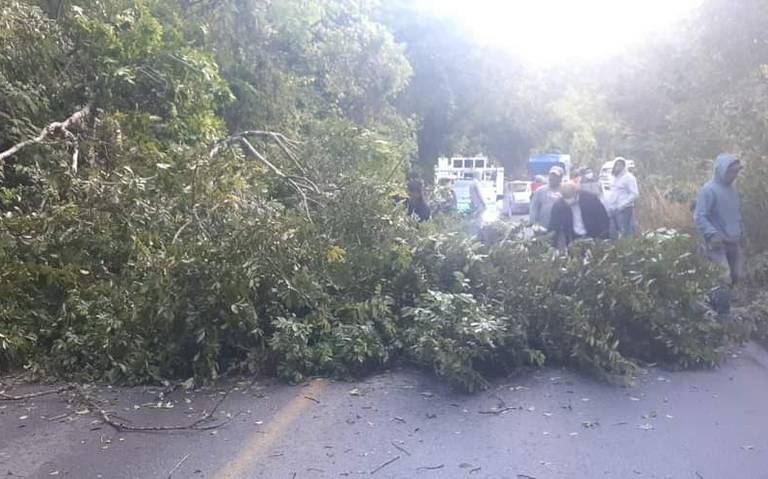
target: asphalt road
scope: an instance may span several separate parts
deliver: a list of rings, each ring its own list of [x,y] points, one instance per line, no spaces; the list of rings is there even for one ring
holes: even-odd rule
[[[428,373],[411,370],[391,370],[352,384],[318,379],[296,387],[259,379],[236,382],[214,417],[231,421],[216,430],[167,433],[117,432],[70,396],[49,396],[26,401],[0,401],[0,477],[52,478],[279,478],[509,478],[513,479],[582,478],[768,479],[768,352],[760,346],[748,345],[719,370],[672,372],[651,369],[630,388],[607,385],[565,370],[542,369],[497,381],[491,390],[470,396],[457,393]],[[87,390],[105,406],[136,425],[172,425],[192,422],[218,401],[224,391],[175,391],[160,400],[158,388],[121,389],[101,387]],[[13,385],[4,379],[6,391],[12,386],[15,393],[39,390],[45,386]]]

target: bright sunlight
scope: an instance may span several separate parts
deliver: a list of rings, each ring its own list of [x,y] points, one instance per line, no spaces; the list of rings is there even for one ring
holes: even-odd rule
[[[702,0],[514,0],[510,1],[488,0],[417,0],[417,2],[439,14],[455,18],[481,41],[507,48],[527,62],[541,65],[593,60],[620,53],[627,48],[637,44],[650,34],[669,32],[677,21],[692,13]]]

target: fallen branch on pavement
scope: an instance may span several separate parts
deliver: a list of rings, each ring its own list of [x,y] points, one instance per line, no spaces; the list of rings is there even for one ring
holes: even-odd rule
[[[190,454],[188,453],[170,470],[168,474],[167,479],[172,479],[172,476],[175,471],[190,457]]]
[[[231,391],[231,389],[220,397],[211,410],[206,412],[198,419],[189,424],[183,425],[157,426],[137,426],[124,421],[119,420],[117,415],[109,412],[101,407],[98,403],[79,388],[75,388],[76,394],[82,403],[88,407],[93,412],[97,413],[102,421],[119,431],[128,432],[163,432],[192,430],[193,431],[205,431],[219,428],[228,423],[233,417],[218,423],[212,424],[203,424],[211,419],[219,407],[228,397]]]
[[[410,456],[412,455],[408,450],[403,447],[399,445],[394,441],[391,441],[391,444],[397,449],[404,453],[408,456]]]
[[[417,468],[417,471],[428,470],[438,470],[444,468],[444,464],[438,464],[440,465],[430,466],[421,466]]]
[[[486,410],[482,410],[478,411],[479,414],[488,415],[499,415],[507,412],[511,410],[520,409],[522,408],[518,407],[508,407],[503,399],[497,397],[497,407]]]
[[[382,464],[370,472],[370,475],[372,475],[379,471],[385,467],[395,462],[400,459],[400,456],[398,455]]]
[[[40,397],[57,394],[74,389],[76,387],[73,385],[68,385],[53,389],[19,395],[11,395],[4,392],[0,390],[0,401],[20,401]]]

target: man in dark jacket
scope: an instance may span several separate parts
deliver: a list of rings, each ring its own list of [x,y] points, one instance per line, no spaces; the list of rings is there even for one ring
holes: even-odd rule
[[[429,219],[431,215],[431,211],[426,200],[423,183],[415,178],[409,181],[407,185],[408,196],[407,203],[407,209],[408,215],[418,217],[420,221],[425,221]]]
[[[599,198],[592,193],[581,191],[573,184],[567,184],[562,186],[560,190],[562,197],[553,205],[549,228],[555,235],[553,239],[555,247],[567,246],[575,239],[585,237],[600,239],[607,239],[609,235],[609,218],[606,210]]]

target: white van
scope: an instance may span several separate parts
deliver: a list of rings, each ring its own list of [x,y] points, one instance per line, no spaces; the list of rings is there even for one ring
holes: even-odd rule
[[[613,179],[613,175],[612,172],[615,160],[612,160],[605,162],[601,168],[599,176],[599,180],[604,191],[609,191],[611,187]],[[635,164],[634,160],[625,159],[627,168],[629,172],[634,173],[635,171]]]
[[[532,182],[528,181],[510,181],[505,183],[503,211],[508,215],[519,214],[527,214],[529,210],[532,193]]]

